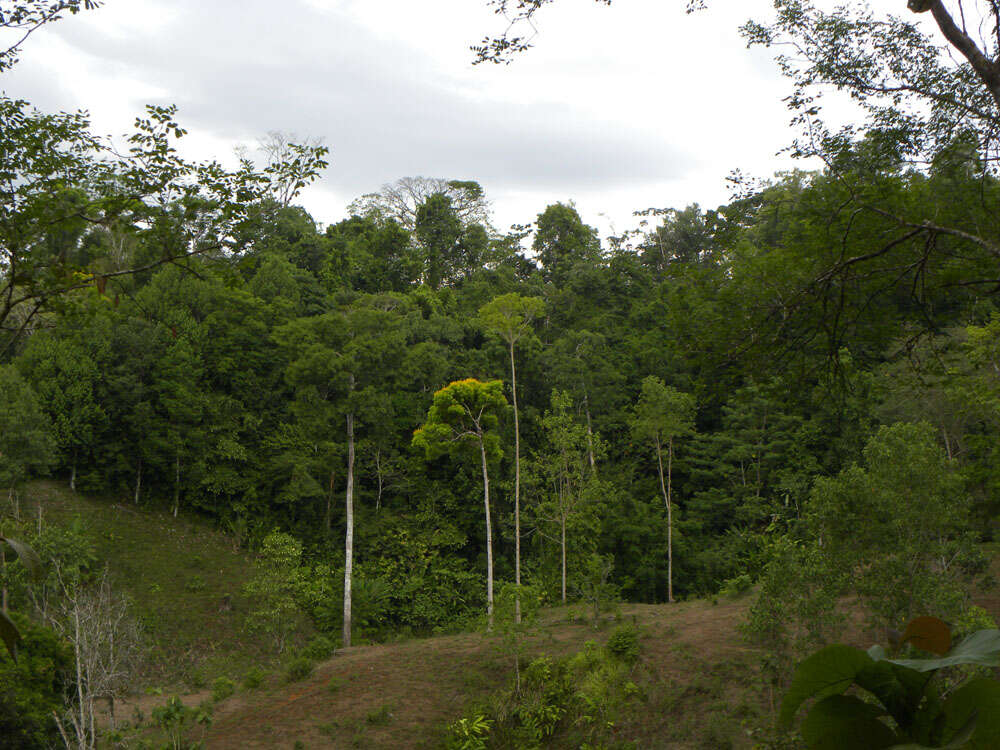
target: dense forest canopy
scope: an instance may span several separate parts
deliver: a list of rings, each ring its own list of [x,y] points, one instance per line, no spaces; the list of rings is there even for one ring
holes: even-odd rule
[[[646,230],[603,241],[571,202],[540,206],[521,231],[502,233],[491,224],[489,195],[472,179],[407,177],[352,202],[350,218],[322,227],[294,199],[327,163],[323,145],[283,143],[263,168],[244,159],[237,169],[184,160],[175,145],[184,132],[172,107],[149,107],[121,154],[93,135],[85,114],[43,114],[26,102],[0,97],[0,475],[13,503],[28,476],[51,472],[81,491],[203,516],[265,555],[311,573],[290,604],[348,645],[353,627],[373,636],[406,629],[423,633],[494,609],[494,581],[525,583],[549,603],[583,598],[597,571],[629,601],[665,602],[761,580],[764,593],[750,625],[784,655],[828,625],[838,596],[853,590],[880,623],[895,624],[926,610],[957,617],[967,604],[958,582],[984,569],[980,543],[994,541],[1000,500],[1000,382],[997,377],[1000,222],[996,135],[1000,117],[1000,10],[987,3],[977,28],[968,3],[908,2],[913,13],[931,12],[941,39],[903,16],[882,17],[857,4],[826,11],[812,3],[777,0],[775,21],[745,26],[748,43],[775,47],[793,89],[789,102],[802,135],[791,147],[824,166],[743,184],[731,202],[707,211],[696,205],[654,212]],[[476,50],[482,60],[503,60],[527,46],[516,30],[547,2],[494,2],[513,15],[513,29]],[[96,4],[17,2],[0,23],[23,31]],[[824,127],[821,94],[832,86],[858,99],[864,119],[841,129]],[[0,55],[0,69],[14,64],[17,44]]]

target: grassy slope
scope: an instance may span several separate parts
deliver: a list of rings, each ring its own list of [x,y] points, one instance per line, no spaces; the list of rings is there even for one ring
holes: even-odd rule
[[[217,708],[217,718],[207,737],[210,748],[292,748],[298,740],[305,748],[326,747],[402,748],[438,746],[445,726],[505,683],[510,670],[492,639],[478,633],[410,641],[402,644],[360,647],[338,653],[307,680],[238,696]],[[727,740],[736,740],[732,747],[748,747],[739,724],[741,718],[762,712],[766,698],[755,686],[755,654],[740,642],[736,630],[747,600],[728,601],[716,605],[702,601],[665,605],[624,605],[621,616],[628,622],[634,618],[643,633],[641,662],[635,673],[644,697],[637,713],[618,724],[620,738],[636,740],[640,747],[727,747]],[[579,651],[587,640],[604,641],[610,629],[594,630],[571,607],[547,611],[532,649],[552,656]]]
[[[141,687],[159,686],[169,690],[197,687],[219,676],[239,677],[250,666],[268,658],[266,645],[242,633],[248,603],[239,593],[251,570],[251,561],[246,554],[234,550],[231,540],[194,519],[178,518],[118,501],[91,499],[70,493],[62,483],[40,481],[30,484],[22,494],[23,513],[35,516],[41,503],[43,522],[68,523],[78,517],[96,545],[100,562],[108,564],[115,586],[131,598],[136,616],[141,620],[147,637],[148,658],[141,676]]]

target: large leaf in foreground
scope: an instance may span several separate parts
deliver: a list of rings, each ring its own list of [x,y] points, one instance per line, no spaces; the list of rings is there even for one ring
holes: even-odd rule
[[[843,693],[853,682],[860,671],[872,665],[872,659],[862,650],[844,645],[837,644],[826,647],[802,661],[797,667],[790,686],[782,702],[779,721],[782,726],[789,726],[802,703],[811,698],[822,698]]]

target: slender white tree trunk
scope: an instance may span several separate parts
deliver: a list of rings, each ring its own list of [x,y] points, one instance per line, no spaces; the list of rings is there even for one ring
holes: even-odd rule
[[[488,628],[492,630],[493,622],[493,606],[494,602],[493,577],[493,558],[492,535],[489,492],[489,482],[487,466],[487,458],[483,436],[479,435],[481,453],[484,493],[484,502],[486,522],[487,562],[487,606]]]
[[[566,561],[567,557],[566,552],[566,517],[564,513],[560,518],[561,530],[561,598],[564,605],[567,603],[567,566]]]
[[[175,458],[175,485],[174,492],[173,517],[177,517],[179,509],[180,489],[180,457],[178,452]]]
[[[588,452],[589,462],[592,473],[596,476],[596,464],[594,452],[593,433],[591,414],[589,407],[589,397],[585,389],[584,394],[584,403],[587,427]]]
[[[519,431],[519,418],[517,396],[516,374],[513,339],[510,343],[510,355],[512,394],[512,398],[514,413],[515,443],[515,583],[520,588],[521,580],[521,562],[520,509],[520,454]],[[518,587],[515,602],[515,622],[519,624],[521,620],[520,591]]]
[[[134,501],[137,506],[140,500],[141,481],[142,471],[142,462],[140,457],[138,462],[134,495]]]
[[[70,483],[71,491],[76,492],[76,478],[77,470],[76,451],[74,448],[72,459],[71,472]]]
[[[665,502],[668,519],[668,602],[674,602],[672,580],[672,512],[671,495],[670,490],[665,483],[662,458],[662,449],[659,436],[656,436],[656,445],[659,475],[661,489]],[[672,460],[672,437],[670,441],[671,448],[670,453],[670,457]]]
[[[342,640],[344,648],[351,647],[351,606],[353,555],[353,543],[354,521],[353,502],[355,447],[354,440],[354,413],[347,414],[348,462],[346,484],[346,527],[343,628]]]

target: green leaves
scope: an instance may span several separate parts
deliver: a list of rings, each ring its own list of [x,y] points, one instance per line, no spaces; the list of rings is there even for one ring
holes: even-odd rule
[[[779,717],[779,724],[786,727],[790,725],[798,709],[803,702],[811,698],[820,698],[843,693],[853,684],[859,672],[873,664],[873,660],[864,652],[859,649],[839,644],[826,647],[804,660],[796,669],[791,685],[782,702]]]
[[[1000,744],[1000,681],[982,678],[970,680],[941,703],[932,684],[933,672],[943,667],[965,664],[1000,666],[1000,630],[981,630],[969,636],[943,657],[928,659],[886,660],[884,649],[875,646],[867,652],[843,645],[828,646],[804,660],[798,667],[782,704],[778,725],[788,728],[801,704],[812,697],[818,699],[805,718],[800,731],[809,748],[823,750],[849,747],[861,750],[884,748],[992,748]],[[939,648],[952,640],[947,626],[936,618],[922,617],[911,622],[904,634],[904,640]],[[854,685],[868,692],[876,701],[843,694]],[[892,716],[892,727],[882,721],[885,716]]]
[[[816,704],[807,716],[801,727],[802,736],[810,747],[819,750],[841,750],[848,747],[854,750],[875,750],[892,746],[896,740],[895,734],[878,719],[884,713],[878,706],[864,702],[853,696],[831,695]]]
[[[37,577],[41,569],[41,560],[32,548],[26,544],[0,535],[0,551],[4,544],[10,547],[25,566],[33,577]],[[21,639],[21,635],[11,619],[4,613],[0,611],[0,638],[4,643],[8,651],[15,660],[17,645]]]

